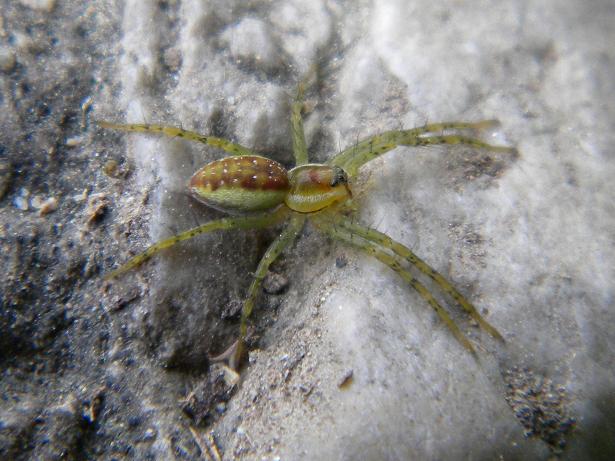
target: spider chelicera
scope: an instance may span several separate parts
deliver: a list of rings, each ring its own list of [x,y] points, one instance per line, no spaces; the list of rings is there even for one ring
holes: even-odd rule
[[[162,250],[201,234],[217,230],[261,228],[287,222],[286,226],[269,247],[260,261],[243,305],[238,339],[228,350],[216,359],[225,360],[232,369],[237,370],[246,354],[247,323],[261,289],[261,284],[270,266],[285,248],[294,241],[308,219],[318,229],[331,237],[373,256],[399,274],[431,306],[461,344],[471,352],[475,353],[473,346],[447,312],[424,285],[409,270],[410,265],[429,278],[445,293],[465,310],[477,323],[494,337],[502,340],[500,333],[482,317],[474,306],[446,279],[405,246],[375,229],[361,225],[350,218],[353,181],[362,165],[399,146],[464,145],[496,152],[515,153],[516,148],[492,145],[465,134],[496,126],[497,121],[431,123],[413,129],[388,131],[363,140],[337,154],[324,164],[309,163],[302,118],[303,102],[307,79],[299,84],[291,109],[291,126],[295,167],[288,171],[278,162],[258,155],[248,148],[221,138],[204,135],[179,128],[148,124],[118,124],[99,121],[100,127],[126,131],[156,133],[199,142],[222,149],[232,155],[207,164],[194,174],[189,183],[189,189],[196,199],[216,209],[242,215],[228,217],[212,221],[157,242],[108,275],[107,279],[115,277],[138,266]]]

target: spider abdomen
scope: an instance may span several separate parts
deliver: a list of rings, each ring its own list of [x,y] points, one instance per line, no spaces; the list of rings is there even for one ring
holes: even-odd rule
[[[242,212],[263,210],[272,208],[284,202],[285,197],[289,190],[289,183],[287,171],[281,164],[270,159],[258,156],[233,156],[211,162],[200,169],[192,176],[189,185],[190,190],[197,199],[214,208],[229,212],[236,211]]]

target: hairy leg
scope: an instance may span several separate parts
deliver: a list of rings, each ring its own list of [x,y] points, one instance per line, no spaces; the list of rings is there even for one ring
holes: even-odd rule
[[[302,112],[304,108],[304,99],[305,91],[313,72],[310,70],[298,84],[297,92],[291,107],[291,129],[293,144],[293,150],[295,158],[295,162],[296,166],[308,163],[308,156],[303,125]]]
[[[247,325],[248,319],[251,314],[261,289],[262,282],[270,266],[277,258],[285,248],[289,246],[295,239],[302,228],[306,219],[303,215],[293,214],[290,219],[287,226],[277,238],[273,241],[261,259],[255,272],[254,277],[248,291],[248,294],[243,306],[240,325],[240,334],[238,340],[219,356],[211,359],[213,361],[223,361],[228,360],[229,367],[234,370],[238,370],[245,352],[245,340],[247,333]]]
[[[197,236],[201,234],[218,230],[259,228],[271,226],[280,222],[287,218],[288,214],[288,209],[281,207],[274,211],[252,216],[230,217],[209,222],[181,233],[160,241],[154,244],[141,253],[135,256],[123,265],[105,276],[105,279],[109,279],[114,278],[140,265],[162,250]]]
[[[462,144],[497,152],[516,153],[516,148],[512,147],[491,145],[478,139],[456,134],[433,134],[453,130],[460,131],[469,130],[476,131],[496,126],[500,123],[492,119],[478,122],[448,122],[427,124],[421,127],[405,130],[390,131],[370,137],[343,151],[329,160],[328,164],[340,166],[351,176],[355,176],[360,166],[401,145],[410,146],[424,146],[438,144]]]
[[[171,137],[175,137],[200,142],[204,144],[219,148],[233,155],[258,155],[249,149],[240,145],[221,138],[211,136],[207,136],[191,131],[185,130],[180,128],[150,124],[117,124],[104,121],[97,121],[99,126],[106,129],[113,129],[132,132],[156,133]]]
[[[343,219],[338,222],[339,225],[353,234],[358,235],[366,240],[376,243],[389,250],[403,258],[420,271],[432,279],[440,288],[460,305],[477,323],[494,337],[500,340],[504,340],[500,333],[482,317],[475,307],[447,280],[438,272],[426,263],[407,247],[384,234],[374,229],[354,223],[347,219]]]
[[[470,342],[455,323],[450,316],[438,302],[425,286],[418,281],[409,271],[402,266],[398,255],[392,255],[383,247],[374,241],[368,240],[342,227],[337,226],[320,219],[314,219],[315,225],[332,237],[357,248],[362,251],[374,257],[389,267],[396,272],[431,306],[453,334],[462,345],[471,352],[475,354],[474,348]]]

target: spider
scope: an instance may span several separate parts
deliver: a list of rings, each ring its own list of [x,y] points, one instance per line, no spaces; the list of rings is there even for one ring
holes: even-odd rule
[[[202,234],[218,230],[263,228],[286,222],[286,226],[268,248],[257,267],[242,308],[238,339],[222,354],[211,360],[224,361],[234,370],[238,370],[247,353],[246,340],[248,321],[261,289],[261,284],[270,266],[285,248],[294,241],[308,220],[323,233],[374,257],[396,272],[430,305],[460,343],[474,355],[476,349],[429,290],[409,270],[410,265],[431,280],[492,336],[503,341],[502,336],[452,284],[407,247],[375,229],[362,225],[351,219],[352,203],[352,185],[362,165],[399,146],[464,145],[495,152],[516,153],[515,147],[492,145],[465,134],[499,125],[496,120],[432,123],[412,129],[388,131],[365,139],[342,151],[323,164],[309,163],[303,125],[304,97],[308,79],[303,79],[299,84],[291,106],[291,123],[293,150],[296,166],[288,171],[278,162],[258,155],[248,148],[221,138],[173,127],[149,124],[117,124],[104,121],[98,122],[100,127],[131,132],[155,133],[199,142],[226,151],[230,156],[208,163],[194,174],[189,182],[189,190],[196,199],[211,207],[227,212],[232,216],[208,222],[155,243],[106,276],[111,279],[139,266],[164,249]]]

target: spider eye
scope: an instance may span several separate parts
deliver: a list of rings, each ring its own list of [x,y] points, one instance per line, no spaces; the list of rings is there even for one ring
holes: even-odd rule
[[[334,187],[340,184],[347,184],[348,182],[347,174],[346,173],[342,168],[338,167],[334,167],[332,181],[331,179],[330,187]]]

